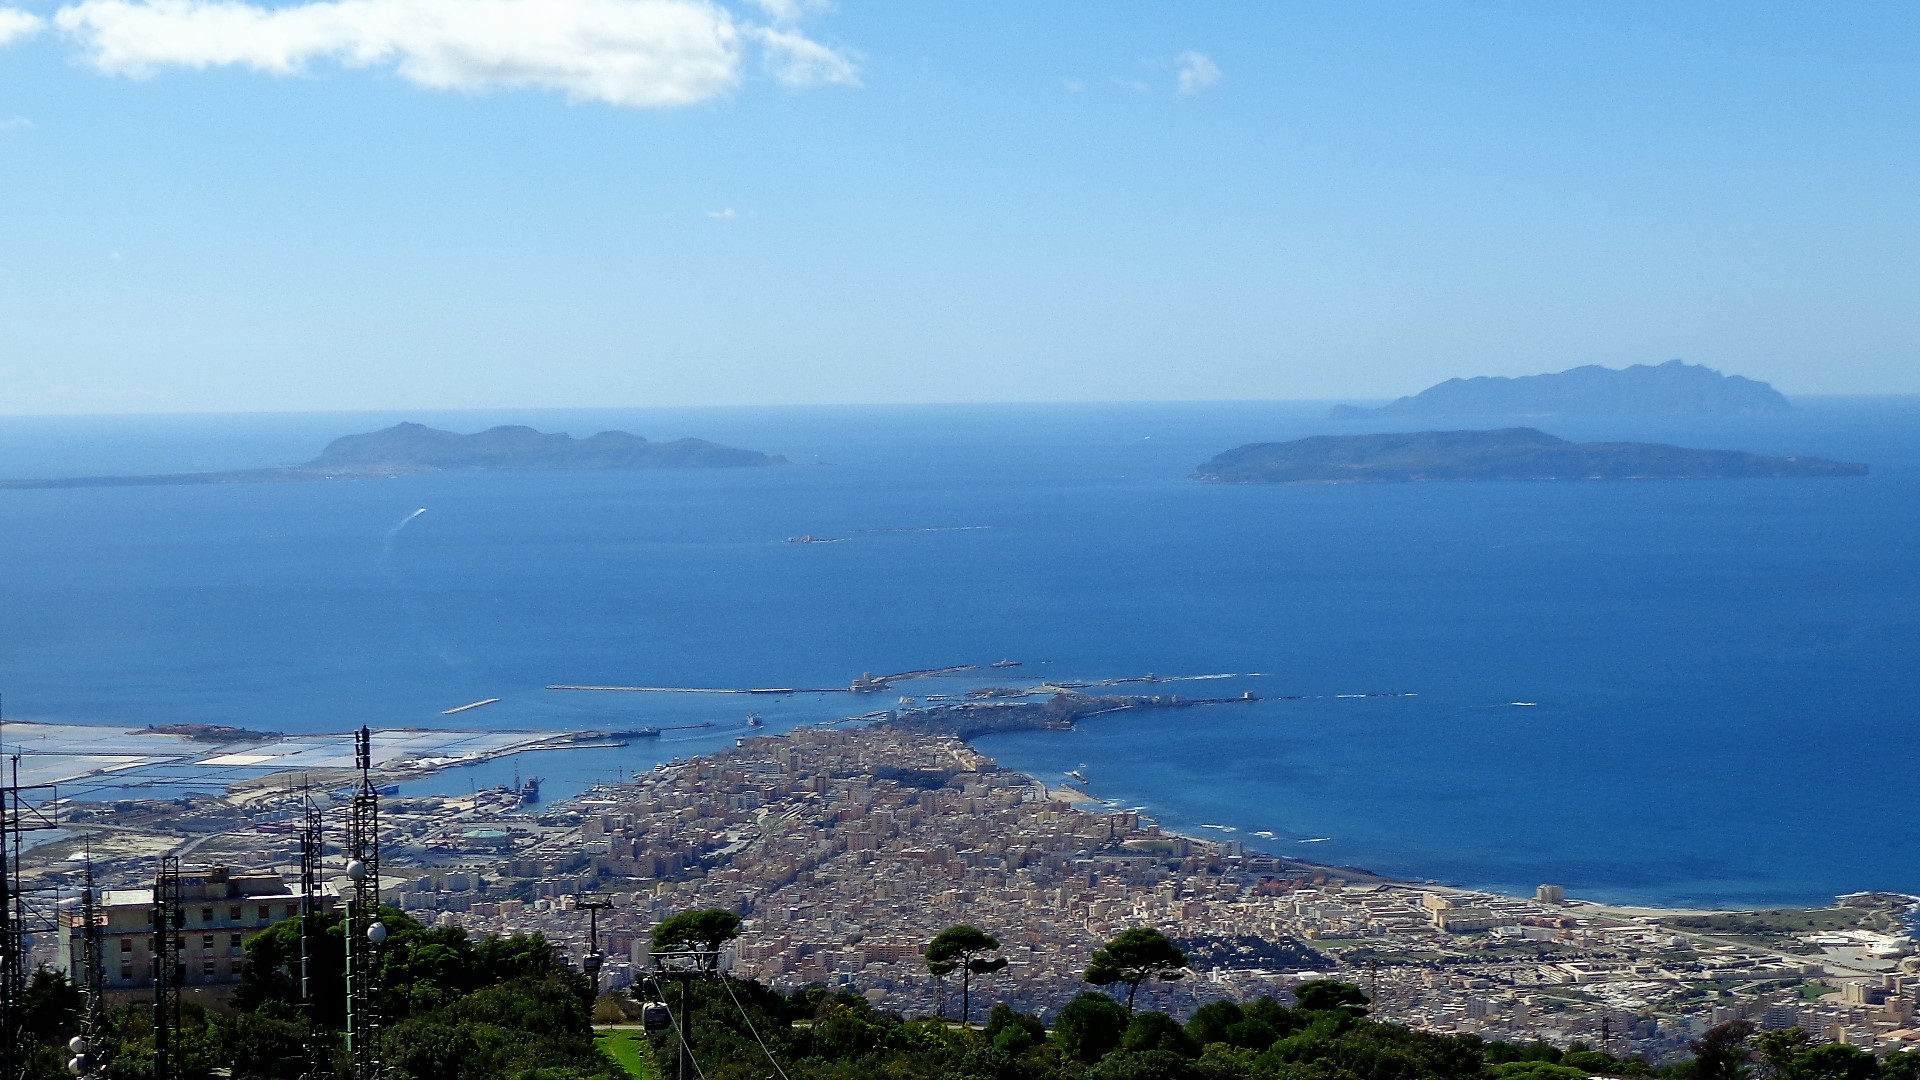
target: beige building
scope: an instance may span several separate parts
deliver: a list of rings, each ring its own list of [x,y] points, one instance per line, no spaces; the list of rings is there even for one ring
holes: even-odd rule
[[[184,869],[181,876],[184,924],[179,930],[183,986],[223,997],[244,974],[243,948],[246,938],[282,920],[299,915],[301,897],[276,874],[234,874],[224,867]],[[101,934],[104,987],[110,997],[130,997],[153,989],[155,957],[155,917],[153,889],[107,890],[93,913]],[[60,933],[68,946],[60,952],[60,969],[76,982],[84,981],[84,924],[82,911],[76,908],[60,911]],[[321,910],[332,910],[337,898],[329,892],[320,896]]]

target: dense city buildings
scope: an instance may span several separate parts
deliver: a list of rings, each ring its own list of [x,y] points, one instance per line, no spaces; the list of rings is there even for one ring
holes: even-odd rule
[[[589,896],[597,906],[602,987],[647,986],[649,932],[661,919],[692,908],[723,907],[743,916],[743,931],[726,958],[734,973],[786,988],[825,983],[907,1014],[957,1010],[958,989],[929,975],[923,950],[942,929],[968,922],[998,937],[1008,965],[973,985],[975,1006],[1000,1001],[1049,1016],[1086,987],[1081,978],[1093,949],[1129,927],[1159,927],[1189,953],[1189,977],[1142,988],[1141,1005],[1183,1014],[1206,1000],[1285,996],[1299,980],[1332,976],[1364,987],[1381,1017],[1428,1029],[1517,1041],[1580,1042],[1671,1061],[1708,1026],[1736,1017],[1879,1050],[1920,1044],[1913,1017],[1920,961],[1909,956],[1908,897],[1864,893],[1814,911],[1722,913],[1619,909],[1582,902],[1547,884],[1525,899],[1398,881],[1249,850],[1230,831],[1202,839],[1168,832],[1149,819],[1003,769],[959,738],[885,726],[799,729],[651,772],[552,806],[526,804],[509,788],[458,796],[382,800],[384,896],[428,923],[462,925],[477,933],[540,932],[577,963],[585,958],[588,919],[575,902]],[[143,822],[142,831],[86,833],[89,807],[77,807],[75,837],[38,848],[40,881],[73,876],[61,861],[85,843],[106,893],[108,988],[125,994],[149,979],[154,855],[176,844],[231,870],[192,871],[182,955],[189,985],[211,1000],[240,974],[244,937],[296,910],[285,882],[297,872],[297,825],[308,792],[261,786],[183,805],[123,807],[114,816]],[[47,962],[71,963],[49,940],[40,950]]]
[[[1050,1013],[1086,987],[1079,980],[1092,949],[1127,927],[1157,926],[1187,947],[1195,976],[1145,991],[1156,1006],[1182,1012],[1207,999],[1282,994],[1299,979],[1330,974],[1368,988],[1381,1015],[1423,1027],[1510,1039],[1600,1043],[1671,1058],[1705,1027],[1737,1015],[1877,1048],[1920,1041],[1911,1028],[1915,982],[1896,919],[1907,898],[1854,896],[1821,934],[1730,934],[1672,926],[1669,912],[1634,913],[1570,901],[1553,885],[1527,900],[1396,882],[1247,851],[1239,840],[1175,836],[1136,814],[1065,797],[986,758],[958,739],[881,727],[747,739],[732,751],[658,770],[630,785],[596,790],[558,814],[496,831],[512,855],[418,874],[402,885],[408,907],[486,931],[540,930],[557,940],[578,942],[583,920],[569,909],[572,896],[593,890],[616,904],[600,918],[602,942],[629,962],[608,964],[604,977],[615,984],[644,972],[646,931],[659,919],[692,907],[723,906],[745,916],[732,961],[736,973],[786,987],[825,982],[909,1013],[935,1010],[952,991],[927,974],[922,953],[931,937],[954,923],[973,923],[998,936],[1010,965],[975,988],[979,998]],[[444,851],[467,838],[467,829],[442,837]]]

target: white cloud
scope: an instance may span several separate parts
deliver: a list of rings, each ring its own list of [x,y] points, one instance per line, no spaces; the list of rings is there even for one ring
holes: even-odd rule
[[[766,66],[776,79],[789,86],[799,88],[823,85],[859,86],[860,82],[856,64],[850,57],[790,30],[757,26],[750,31],[762,46]]]
[[[35,34],[45,27],[45,20],[31,12],[9,7],[0,7],[0,48],[15,42]]]
[[[857,70],[852,59],[793,30],[745,24],[710,0],[328,0],[271,7],[235,0],[84,0],[58,10],[54,23],[80,43],[93,67],[107,73],[141,77],[172,67],[239,66],[274,75],[301,74],[312,62],[329,60],[353,67],[389,67],[417,86],[475,92],[504,86],[560,90],[571,100],[639,107],[685,106],[726,94],[739,82],[744,40],[756,42],[776,77],[790,85],[857,84]]]
[[[833,11],[834,6],[831,0],[748,0],[757,8],[773,21],[781,23],[792,23],[797,22],[808,16]]]
[[[1185,51],[1175,57],[1178,93],[1192,95],[1217,84],[1223,79],[1223,73],[1216,63],[1206,54],[1195,51]]]
[[[14,116],[6,118],[0,118],[0,135],[30,130],[35,127],[34,123],[25,117]]]
[[[1062,89],[1067,93],[1072,94],[1080,94],[1086,89],[1084,81],[1080,79],[1068,77],[1060,80]]]
[[[733,220],[741,217],[738,211],[730,207],[721,210],[713,211],[708,211],[706,216],[713,219],[720,220]]]

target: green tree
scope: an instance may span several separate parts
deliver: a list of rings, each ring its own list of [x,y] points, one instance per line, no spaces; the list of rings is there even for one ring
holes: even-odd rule
[[[1881,1061],[1881,1080],[1920,1080],[1920,1051],[1907,1050],[1889,1053]]]
[[[1541,1061],[1522,1060],[1496,1065],[1489,1068],[1488,1075],[1494,1080],[1587,1080],[1589,1074],[1582,1070],[1563,1065]]]
[[[1735,1019],[1709,1028],[1700,1038],[1689,1043],[1689,1049],[1694,1053],[1693,1070],[1694,1080],[1744,1080],[1750,1071],[1747,1063],[1749,1043],[1755,1029],[1752,1023],[1743,1019]]]
[[[1880,1072],[1880,1064],[1874,1055],[1855,1046],[1836,1043],[1812,1048],[1801,1054],[1795,1064],[1796,1080],[1876,1080]]]
[[[1340,981],[1323,979],[1304,982],[1294,989],[1298,1009],[1312,1012],[1338,1012],[1353,1016],[1363,1016],[1367,1013],[1370,1000],[1358,986]]]
[[[79,1031],[79,1017],[84,1005],[82,994],[64,974],[45,967],[38,967],[29,976],[20,1003],[21,1013],[20,1022],[25,1041],[18,1049],[24,1052],[27,1060],[26,1075],[37,1080],[41,1077],[65,1079],[68,1054],[65,1042]]]
[[[962,924],[950,927],[935,937],[926,949],[925,957],[928,970],[937,977],[943,977],[958,969],[962,976],[963,1002],[962,1019],[963,1027],[970,1026],[970,979],[975,975],[985,975],[1004,969],[1008,963],[1007,958],[986,955],[999,949],[1002,945],[997,938],[974,926]]]
[[[1065,1006],[1053,1021],[1052,1038],[1067,1059],[1095,1063],[1118,1046],[1131,1018],[1126,1010],[1106,994],[1089,991],[1081,993]]]
[[[1044,1023],[1036,1017],[1016,1010],[1004,1003],[993,1006],[983,1032],[984,1037],[994,1046],[1017,1057],[1045,1041],[1047,1032]]]
[[[1132,1052],[1165,1051],[1190,1059],[1197,1058],[1201,1048],[1187,1033],[1177,1020],[1165,1013],[1154,1011],[1141,1013],[1133,1016],[1122,1036],[1121,1049]]]
[[[1771,1080],[1789,1080],[1796,1075],[1796,1060],[1805,1050],[1810,1042],[1807,1035],[1799,1026],[1785,1029],[1761,1032],[1753,1039],[1762,1073]]]
[[[416,1018],[404,1021],[383,1033],[382,1046],[387,1064],[410,1080],[467,1080],[475,1075],[481,1062],[481,1048],[469,1025],[452,1023],[445,1020]]]
[[[1161,1050],[1133,1051],[1123,1049],[1105,1057],[1088,1075],[1090,1080],[1196,1080],[1200,1076],[1191,1059],[1170,1051]]]
[[[1156,928],[1132,928],[1117,935],[1094,953],[1083,977],[1086,982],[1101,986],[1123,983],[1127,986],[1126,1010],[1131,1016],[1137,992],[1141,984],[1151,979],[1174,981],[1184,976],[1188,958],[1182,950]]]
[[[737,914],[720,908],[708,908],[682,912],[662,921],[653,928],[651,940],[654,953],[694,950],[702,951],[701,966],[708,970],[717,970],[720,948],[739,935],[741,920]]]
[[[1195,1043],[1203,1048],[1211,1044],[1228,1042],[1226,1032],[1230,1026],[1239,1022],[1245,1018],[1245,1012],[1238,1003],[1228,1000],[1223,1000],[1204,1004],[1194,1012],[1186,1024],[1186,1032]]]
[[[260,1013],[241,1012],[216,1021],[221,1058],[227,1062],[234,1080],[296,1080],[304,1070],[304,1041],[307,1031],[305,1023],[273,1018]]]

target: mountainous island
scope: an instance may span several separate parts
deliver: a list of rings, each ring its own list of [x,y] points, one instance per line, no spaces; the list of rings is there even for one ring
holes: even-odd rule
[[[1657,444],[1622,442],[1574,443],[1538,430],[1523,428],[1313,437],[1288,442],[1247,444],[1220,454],[1195,470],[1195,479],[1223,483],[1382,483],[1452,480],[1596,480],[1843,476],[1864,475],[1866,465],[1809,457],[1772,457],[1737,451],[1701,450]]]
[[[563,433],[544,433],[522,425],[499,426],[473,434],[462,434],[413,423],[402,423],[378,431],[341,437],[328,444],[316,459],[298,466],[232,471],[0,481],[0,488],[51,488],[293,482],[359,479],[445,471],[572,470],[750,467],[787,464],[786,458],[691,438],[659,443],[623,431],[605,431],[580,440]]]
[[[1429,418],[1466,416],[1561,417],[1612,416],[1734,416],[1775,414],[1793,409],[1789,401],[1767,383],[1676,360],[1657,365],[1636,365],[1617,370],[1590,364],[1557,373],[1518,377],[1455,378],[1374,409],[1339,404],[1330,413],[1335,420],[1381,417]]]

